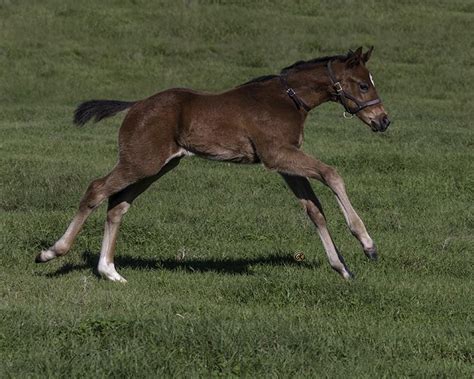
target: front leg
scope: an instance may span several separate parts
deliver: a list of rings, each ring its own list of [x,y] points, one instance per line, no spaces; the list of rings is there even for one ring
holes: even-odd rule
[[[316,227],[325,250],[331,267],[346,279],[350,279],[353,276],[347,267],[342,256],[338,251],[331,237],[326,224],[326,220],[320,203],[313,191],[309,182],[306,178],[298,176],[293,176],[281,173],[282,176],[292,191],[300,201],[306,211],[306,212]]]
[[[313,178],[322,182],[332,189],[335,195],[339,205],[343,213],[348,226],[352,233],[360,242],[366,255],[371,259],[377,259],[376,246],[367,231],[364,224],[352,206],[345,189],[344,181],[334,168],[306,154],[295,147],[290,146],[276,150],[272,150],[268,155],[262,155],[262,160],[267,167],[290,175]]]

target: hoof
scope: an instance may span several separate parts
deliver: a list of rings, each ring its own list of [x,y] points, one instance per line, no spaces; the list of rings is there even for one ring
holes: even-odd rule
[[[347,271],[341,274],[346,281],[350,281],[354,279],[355,279],[355,277],[353,273],[348,270]]]
[[[378,256],[376,246],[375,248],[375,244],[373,247],[367,250],[364,250],[364,252],[369,260],[376,261],[378,260]]]
[[[120,275],[115,269],[114,267],[106,266],[107,267],[102,267],[98,269],[98,271],[100,275],[103,279],[109,280],[114,282],[127,283],[127,280]]]
[[[45,250],[47,251],[42,251],[36,256],[35,261],[37,263],[45,263],[55,258],[56,258],[56,253],[51,250]]]
[[[341,268],[334,268],[333,266],[333,269],[341,275],[346,281],[351,281],[353,278],[354,280],[354,275],[347,267]]]
[[[113,274],[101,274],[101,277],[104,279],[115,282],[123,283],[127,283],[127,280],[121,276],[121,275],[116,272]]]

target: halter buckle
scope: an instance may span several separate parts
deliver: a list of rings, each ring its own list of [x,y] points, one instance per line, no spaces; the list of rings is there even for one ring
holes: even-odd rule
[[[294,97],[296,94],[296,93],[292,88],[288,88],[286,91],[286,92],[290,97]]]
[[[341,82],[336,82],[335,84],[334,82],[334,87],[337,93],[339,93],[343,91],[342,87],[340,83]]]

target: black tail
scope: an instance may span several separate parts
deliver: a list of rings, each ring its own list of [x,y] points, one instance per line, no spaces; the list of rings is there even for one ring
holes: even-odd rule
[[[74,113],[74,123],[77,125],[82,126],[93,118],[95,123],[103,119],[114,115],[130,107],[137,102],[131,102],[111,100],[90,100],[79,105]]]

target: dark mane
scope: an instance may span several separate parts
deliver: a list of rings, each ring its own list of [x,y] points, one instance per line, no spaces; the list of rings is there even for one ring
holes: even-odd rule
[[[282,69],[280,73],[281,74],[291,69],[304,69],[317,64],[324,63],[334,60],[346,60],[348,56],[346,55],[336,55],[332,56],[326,56],[309,60],[307,61],[300,61],[296,62],[293,64]]]
[[[278,75],[263,75],[265,76],[260,76],[252,79],[244,83],[239,85],[238,87],[244,86],[252,83],[261,82],[267,81],[276,77],[278,77]]]
[[[345,55],[326,56],[305,61],[301,60],[296,62],[291,65],[284,68],[280,71],[280,75],[286,73],[288,70],[295,69],[303,69],[308,68],[314,65],[327,62],[333,60],[346,60],[349,54]],[[265,76],[260,76],[252,79],[244,83],[237,86],[239,87],[254,83],[265,82],[274,78],[278,77],[279,75],[263,75]]]

